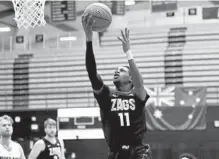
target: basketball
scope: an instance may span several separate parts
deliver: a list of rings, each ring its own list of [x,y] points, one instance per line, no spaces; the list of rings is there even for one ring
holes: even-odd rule
[[[86,13],[90,15],[92,15],[92,17],[95,21],[95,23],[93,25],[92,30],[96,32],[102,32],[106,30],[110,25],[112,21],[112,15],[111,11],[109,7],[101,3],[94,3],[90,5],[85,9],[84,13]]]

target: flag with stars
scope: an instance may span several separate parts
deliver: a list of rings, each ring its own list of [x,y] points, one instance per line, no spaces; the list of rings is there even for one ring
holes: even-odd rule
[[[194,106],[192,107],[199,106],[204,106],[206,103],[206,88],[204,87],[197,87],[199,88],[193,87],[177,87],[175,90],[175,106]]]
[[[161,130],[166,131],[171,130],[169,131],[178,130],[204,130],[206,127],[206,109],[205,102],[206,92],[206,88],[184,88],[178,87],[180,88],[175,88],[175,103],[173,107],[166,106],[160,107],[159,107],[152,105],[145,107],[146,111],[147,122],[147,126],[149,130]]]
[[[206,106],[188,107],[190,106],[178,107],[162,107],[148,106],[144,108],[146,109],[147,128],[150,130],[161,130],[166,131],[171,130],[169,131],[180,130],[204,130],[206,127]]]

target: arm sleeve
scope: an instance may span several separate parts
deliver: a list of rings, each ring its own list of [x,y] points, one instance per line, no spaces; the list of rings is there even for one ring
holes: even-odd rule
[[[86,69],[88,73],[89,79],[90,79],[93,90],[97,90],[95,91],[101,90],[104,84],[103,85],[103,81],[100,76],[97,72],[96,63],[93,50],[92,41],[88,41],[90,42],[86,42]]]

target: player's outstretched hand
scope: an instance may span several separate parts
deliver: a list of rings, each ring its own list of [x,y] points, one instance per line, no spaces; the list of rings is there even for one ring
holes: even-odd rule
[[[82,26],[83,26],[86,37],[87,42],[88,41],[92,41],[93,34],[92,27],[95,21],[92,19],[92,15],[90,15],[86,13],[85,12],[82,16]]]
[[[130,50],[130,44],[129,33],[129,29],[127,29],[127,26],[123,32],[121,29],[121,36],[123,37],[118,37],[118,39],[122,42],[123,50],[125,53]]]

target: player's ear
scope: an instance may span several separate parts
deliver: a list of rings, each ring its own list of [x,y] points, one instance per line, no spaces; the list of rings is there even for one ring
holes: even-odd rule
[[[130,75],[129,80],[129,82],[131,86],[132,89],[134,86],[132,82],[132,79]]]
[[[132,83],[132,79],[130,75],[129,78],[129,82]]]

